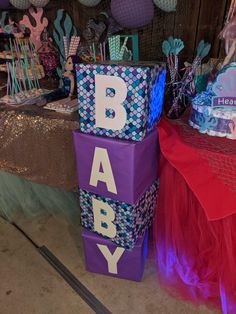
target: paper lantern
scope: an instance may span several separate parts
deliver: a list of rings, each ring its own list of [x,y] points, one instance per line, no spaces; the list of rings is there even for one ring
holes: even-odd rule
[[[102,1],[100,0],[78,0],[80,3],[84,5],[89,7],[93,7],[97,5]]]
[[[111,3],[111,10],[113,18],[123,27],[128,28],[137,28],[142,27],[150,23],[152,20],[154,16],[154,6],[152,0],[112,0]]]
[[[49,2],[51,0],[30,0],[31,4],[35,6],[36,7],[42,8],[42,7],[46,6]]]
[[[10,2],[12,5],[18,9],[24,10],[29,8],[31,5],[30,1],[28,0],[10,0]]]
[[[157,7],[166,12],[171,12],[176,10],[177,2],[177,0],[154,0],[154,4],[155,3]]]
[[[8,0],[1,0],[0,3],[0,9],[7,9],[9,7],[10,3],[10,1]]]

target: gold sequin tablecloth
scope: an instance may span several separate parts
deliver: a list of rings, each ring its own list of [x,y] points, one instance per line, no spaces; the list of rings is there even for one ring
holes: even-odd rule
[[[70,115],[59,114],[41,109],[35,106],[23,107],[15,109],[0,105],[0,170],[6,171],[23,177],[33,182],[69,190],[75,189],[77,185],[75,156],[74,152],[72,131],[79,128],[78,116],[77,113]]]

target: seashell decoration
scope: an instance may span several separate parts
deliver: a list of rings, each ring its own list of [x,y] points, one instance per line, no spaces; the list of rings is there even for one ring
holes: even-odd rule
[[[216,82],[213,85],[213,92],[219,97],[236,97],[236,69],[235,67],[231,67],[226,70],[226,71],[218,75]]]

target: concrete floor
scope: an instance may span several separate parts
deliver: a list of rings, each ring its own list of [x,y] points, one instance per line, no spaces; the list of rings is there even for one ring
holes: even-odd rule
[[[187,314],[214,314],[219,313],[203,306],[195,307],[191,304],[172,298],[160,287],[157,279],[155,263],[151,258],[148,261],[142,283],[131,282],[85,272],[80,226],[68,224],[66,220],[60,217],[47,216],[35,219],[25,219],[18,216],[17,223],[39,246],[46,245],[57,257],[112,313],[119,314]],[[0,218],[0,314],[81,314],[94,313],[91,309],[44,259],[30,242],[16,229]]]

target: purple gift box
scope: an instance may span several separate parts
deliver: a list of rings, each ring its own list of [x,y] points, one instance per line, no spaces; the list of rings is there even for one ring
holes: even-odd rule
[[[148,232],[145,233],[144,236],[140,237],[132,250],[126,250],[123,248],[119,247],[110,241],[96,234],[85,229],[84,228],[82,233],[84,248],[86,264],[86,269],[91,272],[102,274],[115,277],[120,278],[136,281],[141,281],[143,274],[148,251]]]
[[[94,194],[84,190],[80,190],[81,223],[84,228],[97,233],[110,240],[118,245],[127,249],[132,249],[139,237],[143,235],[147,229],[151,226],[156,206],[158,185],[156,180],[147,191],[143,195],[135,205],[131,205]]]
[[[159,147],[157,130],[153,130],[142,142],[131,142],[88,135],[77,131],[74,132],[74,141],[76,153],[78,178],[79,182],[79,187],[84,190],[123,202],[134,205],[138,200],[158,177],[158,161]],[[100,173],[100,177],[105,172],[105,178],[93,180],[94,174],[93,170]],[[112,178],[109,185],[106,178],[107,175]],[[103,154],[99,158],[99,151]]]

